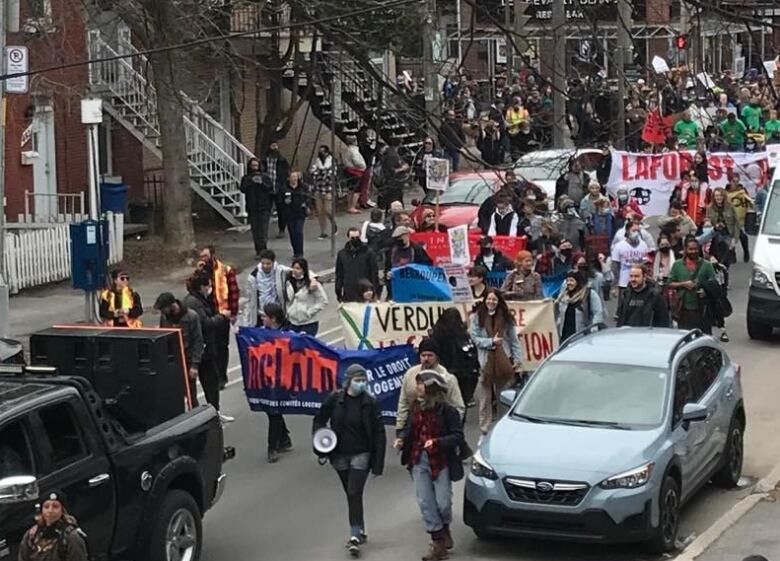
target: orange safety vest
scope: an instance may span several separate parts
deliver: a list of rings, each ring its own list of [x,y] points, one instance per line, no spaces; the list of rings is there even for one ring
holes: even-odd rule
[[[134,306],[133,295],[133,291],[128,287],[122,288],[121,299],[121,306],[117,307],[115,300],[116,293],[112,290],[103,290],[100,298],[108,302],[109,312],[114,312],[117,310],[130,309]],[[128,327],[133,328],[142,328],[142,323],[139,318],[133,318],[125,317],[125,320]],[[110,326],[114,326],[114,319],[108,319],[103,322],[103,325]]]
[[[213,286],[213,293],[217,306],[219,312],[230,312],[228,295],[229,291],[227,280],[231,267],[222,263],[221,261],[216,260],[214,265],[212,282]]]

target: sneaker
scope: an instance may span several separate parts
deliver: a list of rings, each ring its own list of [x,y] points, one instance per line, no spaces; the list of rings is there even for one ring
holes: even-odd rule
[[[366,544],[368,540],[368,538],[367,534],[363,531],[361,531],[359,536],[360,544]]]
[[[726,343],[730,341],[728,334],[724,331],[721,335],[720,337],[720,341]]]
[[[223,414],[224,413],[219,413],[219,417],[222,424],[226,424],[231,423],[235,421],[235,418],[231,416]]]
[[[328,239],[328,235],[326,234],[321,234],[316,238],[319,240],[324,240]]]
[[[349,553],[354,557],[358,557],[360,553],[360,538],[352,536],[348,541],[346,547]]]
[[[378,205],[374,202],[375,201],[369,200],[364,205],[370,208],[374,208]]]

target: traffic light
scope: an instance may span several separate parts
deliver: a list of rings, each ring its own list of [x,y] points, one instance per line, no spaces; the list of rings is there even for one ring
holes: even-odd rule
[[[678,35],[675,40],[675,43],[678,50],[685,50],[687,46],[687,37],[684,35]]]

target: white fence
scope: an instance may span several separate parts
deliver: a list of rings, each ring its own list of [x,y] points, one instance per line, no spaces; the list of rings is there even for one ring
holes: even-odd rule
[[[22,289],[67,279],[71,277],[70,246],[70,224],[17,224],[11,223],[6,225],[4,257],[7,280],[11,293],[17,293]],[[109,213],[106,216],[108,222],[109,264],[114,264],[123,260],[124,226],[124,215]]]

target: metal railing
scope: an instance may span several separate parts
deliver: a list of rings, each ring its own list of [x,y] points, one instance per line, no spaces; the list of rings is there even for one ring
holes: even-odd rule
[[[19,217],[22,223],[70,223],[86,219],[85,195],[83,191],[79,193],[37,193],[25,190],[24,195],[24,215]]]
[[[250,32],[255,31],[262,34],[266,28],[279,26],[284,27],[290,26],[291,18],[291,8],[288,3],[283,4],[276,15],[268,7],[255,3],[250,4],[235,4],[232,6],[231,19],[231,32]],[[283,35],[289,31],[282,30],[279,35]]]

